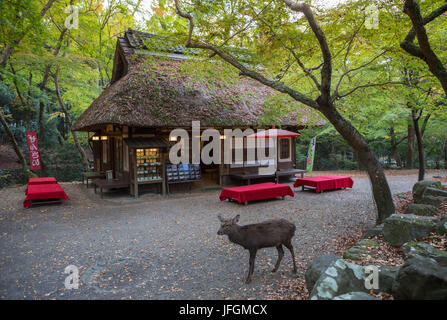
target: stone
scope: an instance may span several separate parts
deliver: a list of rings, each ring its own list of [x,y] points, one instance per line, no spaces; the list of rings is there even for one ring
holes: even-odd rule
[[[335,297],[352,292],[369,292],[365,286],[365,281],[366,275],[363,267],[342,259],[339,259],[334,262],[323,272],[311,291],[311,300],[331,300]]]
[[[383,235],[386,241],[393,246],[402,246],[406,242],[419,239],[428,236],[432,232],[436,230],[438,219],[431,217],[427,217],[414,215],[400,214],[393,214],[384,221]]]
[[[363,238],[366,239],[374,236],[378,236],[382,234],[383,230],[383,224],[379,224],[381,225],[376,225],[376,226],[367,230]]]
[[[371,247],[375,247],[379,246],[379,243],[377,241],[370,239],[362,239],[357,242],[356,246]]]
[[[410,214],[422,216],[433,216],[439,213],[439,211],[436,206],[425,204],[409,204],[405,211],[405,214]]]
[[[331,254],[327,254],[317,257],[319,258],[314,259],[305,272],[305,276],[306,286],[309,292],[311,292],[316,282],[317,282],[321,275],[332,263],[341,258],[339,255]]]
[[[394,281],[397,276],[399,269],[399,267],[391,266],[380,265],[379,268],[379,289],[375,289],[374,292],[379,293],[379,292],[383,292],[391,294],[392,292],[392,288]]]
[[[444,200],[446,200],[447,198],[439,197],[429,195],[425,195],[419,200],[419,204],[424,204],[433,206],[438,207],[440,207]]]
[[[447,215],[443,215],[445,216],[441,217],[437,225],[437,233],[438,233],[442,235],[447,235]]]
[[[447,251],[441,250],[432,246],[432,245],[422,242],[409,242],[404,244],[401,248],[405,259],[410,259],[418,255],[434,259],[438,264],[442,266],[447,267]]]
[[[430,196],[447,198],[447,192],[446,190],[438,189],[440,188],[427,187],[424,192],[423,195],[423,197]]]
[[[362,260],[366,258],[370,253],[370,252],[367,247],[361,246],[354,246],[344,251],[343,256],[344,259],[353,260]]]
[[[405,261],[407,262],[400,268],[397,276],[393,283],[392,294],[395,299],[416,300],[447,300],[447,267],[440,266],[434,259],[417,255]]]
[[[368,294],[364,292],[350,292],[333,298],[333,300],[378,300],[378,299],[369,294]]]
[[[414,184],[412,191],[414,203],[420,203],[419,200],[423,197],[426,187],[430,187],[438,189],[442,189],[442,185],[440,181],[424,180],[418,182]]]

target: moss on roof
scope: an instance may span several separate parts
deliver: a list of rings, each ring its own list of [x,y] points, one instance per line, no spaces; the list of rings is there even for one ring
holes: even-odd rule
[[[113,124],[137,127],[166,127],[191,126],[192,121],[201,121],[201,125],[217,127],[286,125],[298,127],[308,125],[311,120],[310,116],[315,117],[315,112],[293,100],[291,98],[253,80],[240,76],[236,69],[218,60],[200,59],[191,59],[183,60],[140,54],[133,54],[131,66],[127,74],[107,88],[103,92],[78,119],[73,126],[74,130],[89,131],[108,124]],[[127,31],[126,36],[132,48],[148,48],[145,44],[156,36],[134,31]],[[168,44],[164,49],[170,52],[178,53],[183,51]]]

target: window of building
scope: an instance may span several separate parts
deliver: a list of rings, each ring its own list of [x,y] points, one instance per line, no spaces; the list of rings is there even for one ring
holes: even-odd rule
[[[279,142],[280,142],[280,159],[282,160],[286,160],[290,159],[290,139],[288,138],[281,138]]]

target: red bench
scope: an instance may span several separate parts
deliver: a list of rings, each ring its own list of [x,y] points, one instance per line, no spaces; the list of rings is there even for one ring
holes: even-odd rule
[[[307,186],[311,187],[315,189],[317,193],[322,192],[325,190],[330,190],[346,188],[352,188],[354,182],[351,177],[346,176],[342,176],[326,175],[328,176],[323,176],[307,178],[297,179],[294,184],[294,188],[302,186],[303,190]]]
[[[31,205],[31,201],[36,200],[53,200],[65,199],[69,200],[69,198],[64,191],[61,186],[57,183],[52,183],[50,184],[34,184],[28,185],[26,197],[23,204],[25,208],[29,208]]]
[[[240,204],[242,203],[247,204],[249,201],[265,199],[270,199],[278,197],[282,197],[283,198],[288,195],[294,198],[294,193],[292,189],[287,185],[277,184],[269,182],[271,183],[263,183],[230,188],[223,189],[219,197],[220,200],[223,201],[227,199],[232,200],[232,199],[237,200]]]
[[[30,178],[28,182],[28,186],[31,185],[48,184],[57,184],[57,180],[53,177],[43,177],[41,178]],[[28,192],[28,187],[27,188],[25,191],[25,196]]]

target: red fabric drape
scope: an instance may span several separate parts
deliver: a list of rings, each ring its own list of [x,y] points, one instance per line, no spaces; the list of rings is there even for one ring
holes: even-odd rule
[[[53,177],[44,177],[42,178],[30,178],[28,182],[28,185],[47,184],[57,184],[57,182],[55,178]],[[28,192],[28,187],[27,188],[25,192],[25,196]]]
[[[29,185],[27,189],[28,191],[25,199],[23,204],[25,208],[30,207],[30,200],[53,199],[65,199],[69,200],[69,198],[64,191],[60,185],[58,183],[54,184],[39,184]]]
[[[294,192],[289,186],[285,185],[278,184],[272,183],[260,183],[262,184],[257,184],[238,187],[231,188],[227,188],[222,191],[219,197],[221,201],[228,199],[234,199],[241,203],[251,201],[253,200],[268,199],[285,196],[288,195],[292,197],[294,196]]]
[[[345,176],[340,176],[326,175],[328,176],[323,176],[307,178],[297,179],[294,184],[294,187],[305,186],[315,187],[317,193],[324,190],[328,190],[344,188],[352,188],[354,182],[351,177]]]

